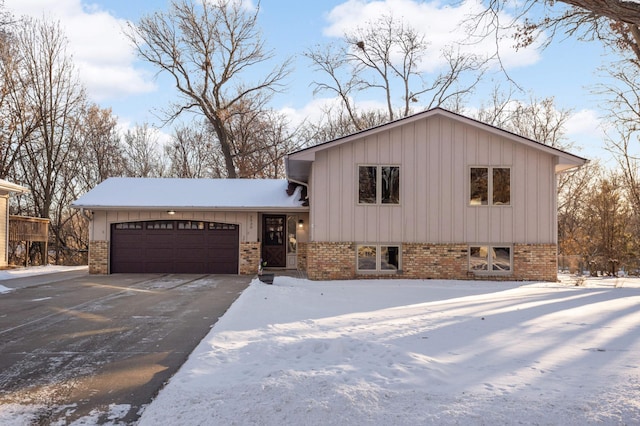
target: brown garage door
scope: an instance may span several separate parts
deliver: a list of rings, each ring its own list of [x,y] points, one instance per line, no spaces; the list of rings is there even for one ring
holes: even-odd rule
[[[239,238],[239,229],[238,225],[198,221],[148,221],[146,222],[135,222],[119,223],[111,225],[111,273],[205,273],[238,274]]]

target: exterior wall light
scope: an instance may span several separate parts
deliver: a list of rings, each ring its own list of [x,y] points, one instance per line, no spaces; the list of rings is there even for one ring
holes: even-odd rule
[[[301,229],[304,227],[304,220],[302,219],[301,218],[298,222],[298,228]]]
[[[170,210],[166,212],[168,213],[166,214],[173,215],[176,213],[174,210]]]

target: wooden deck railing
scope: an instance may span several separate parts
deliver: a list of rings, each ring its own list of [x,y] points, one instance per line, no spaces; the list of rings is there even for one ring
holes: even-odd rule
[[[11,215],[9,218],[9,241],[23,241],[34,242],[38,241],[48,242],[48,232],[49,220],[50,219]]]

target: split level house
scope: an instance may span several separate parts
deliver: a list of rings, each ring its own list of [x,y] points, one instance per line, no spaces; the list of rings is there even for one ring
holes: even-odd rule
[[[256,274],[259,267],[304,270],[311,280],[369,278],[557,280],[557,175],[585,164],[583,158],[448,111],[437,108],[289,154],[286,159],[286,180],[109,178],[72,204],[90,217],[89,268],[92,273],[138,272]]]

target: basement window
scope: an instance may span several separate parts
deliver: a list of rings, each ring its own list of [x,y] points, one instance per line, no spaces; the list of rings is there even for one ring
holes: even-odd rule
[[[469,246],[469,270],[476,273],[496,274],[507,273],[511,273],[513,262],[512,254],[513,252],[510,246],[477,245],[479,246]]]
[[[357,268],[358,272],[392,272],[400,270],[400,246],[396,245],[376,245],[364,244],[357,247]]]

